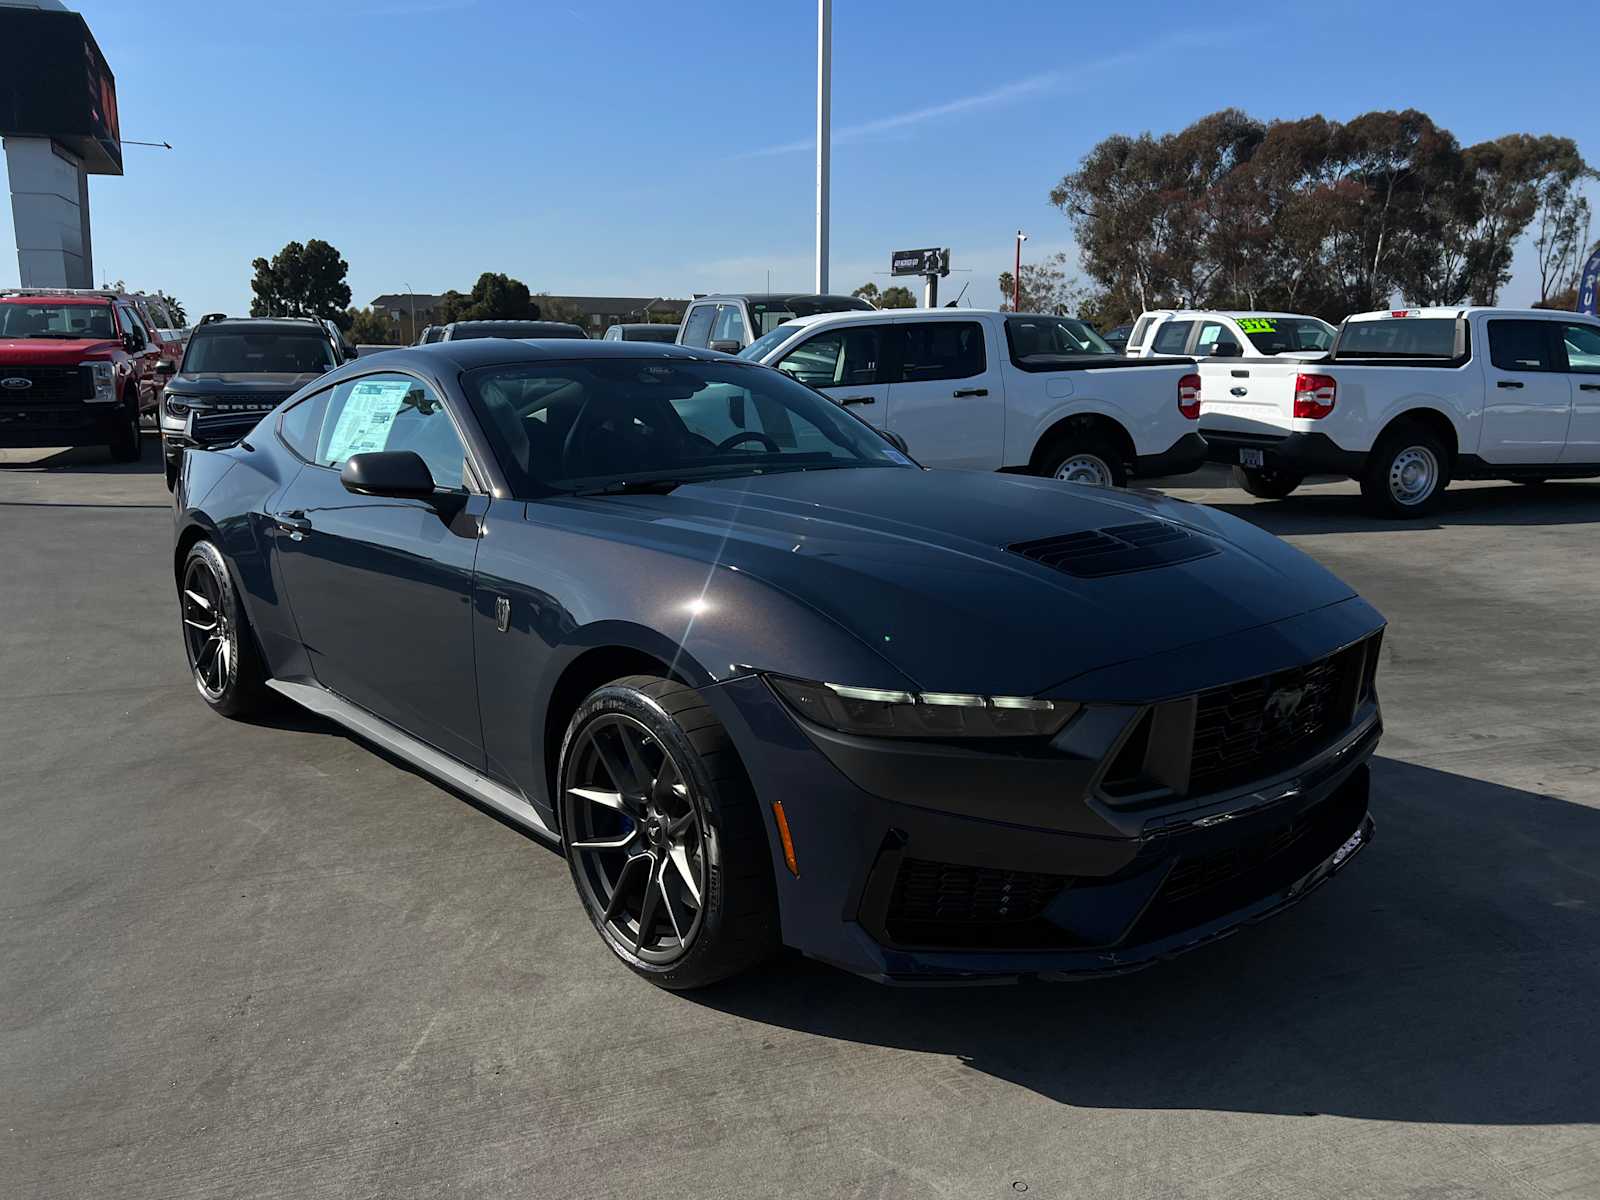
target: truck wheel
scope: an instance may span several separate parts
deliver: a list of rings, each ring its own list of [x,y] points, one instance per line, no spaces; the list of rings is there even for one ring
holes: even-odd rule
[[[111,458],[118,462],[135,462],[140,460],[142,447],[141,440],[142,435],[137,399],[129,396],[120,408],[118,422],[108,446]]]
[[[1124,487],[1127,482],[1127,471],[1120,452],[1111,441],[1096,432],[1089,431],[1079,434],[1069,434],[1052,442],[1040,460],[1039,475],[1063,481],[1106,487]]]
[[[1450,481],[1450,461],[1448,452],[1439,438],[1424,425],[1403,422],[1387,431],[1373,448],[1360,481],[1362,495],[1368,507],[1378,515],[1395,518],[1417,517],[1435,509]]]
[[[1235,466],[1232,470],[1232,476],[1235,486],[1258,498],[1275,500],[1285,498],[1295,491],[1304,481],[1304,475],[1273,469],[1251,469]]]

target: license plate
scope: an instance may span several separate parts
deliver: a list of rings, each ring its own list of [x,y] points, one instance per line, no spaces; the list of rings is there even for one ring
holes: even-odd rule
[[[1259,468],[1264,467],[1264,460],[1263,451],[1258,449],[1240,449],[1239,454],[1239,462],[1241,466]]]

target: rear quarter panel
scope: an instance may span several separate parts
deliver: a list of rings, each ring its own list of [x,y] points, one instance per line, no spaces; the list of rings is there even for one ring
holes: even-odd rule
[[[1197,424],[1183,417],[1177,408],[1178,380],[1195,369],[1188,361],[1141,360],[1139,367],[1028,372],[1013,365],[1007,355],[1004,360],[1007,418],[1006,464],[1027,465],[1040,441],[1061,419],[1078,414],[1096,414],[1113,420],[1128,432],[1140,456],[1168,451],[1180,437],[1195,430]]]

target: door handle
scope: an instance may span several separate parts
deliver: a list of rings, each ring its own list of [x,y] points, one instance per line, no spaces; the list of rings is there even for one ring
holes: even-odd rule
[[[1241,397],[1247,395],[1248,388],[1236,386],[1230,389],[1230,394],[1236,397]]]
[[[958,389],[953,392],[954,398],[977,397],[988,396],[988,389],[980,387],[970,388]]]
[[[1585,383],[1579,385],[1579,390],[1588,391],[1600,392],[1600,384]]]
[[[289,534],[292,541],[302,541],[307,533],[312,530],[312,523],[307,519],[303,510],[296,509],[274,514],[272,518],[278,529]]]
[[[1525,386],[1521,381],[1501,380],[1497,382],[1497,387],[1504,389],[1521,389]]]
[[[1250,370],[1233,369],[1230,373],[1232,377],[1239,378],[1250,378]]]
[[[876,403],[876,397],[869,395],[857,396],[843,397],[838,401],[842,406],[846,406],[872,404]]]

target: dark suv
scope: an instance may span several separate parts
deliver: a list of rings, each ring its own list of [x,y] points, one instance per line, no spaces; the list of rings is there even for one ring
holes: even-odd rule
[[[215,313],[202,319],[189,340],[180,370],[167,384],[161,408],[160,421],[167,485],[173,487],[184,450],[192,446],[208,447],[234,442],[254,427],[262,415],[310,381],[355,355],[353,351],[339,345],[325,323],[309,318],[227,318]]]

